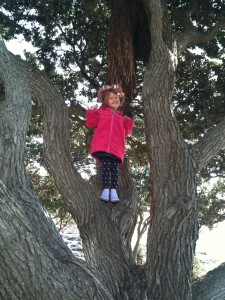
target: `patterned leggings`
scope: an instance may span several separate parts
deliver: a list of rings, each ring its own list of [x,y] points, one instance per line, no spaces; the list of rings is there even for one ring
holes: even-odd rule
[[[111,188],[116,189],[118,185],[119,177],[119,165],[120,161],[116,159],[108,158],[101,158],[102,168],[102,185],[103,189],[107,188]]]

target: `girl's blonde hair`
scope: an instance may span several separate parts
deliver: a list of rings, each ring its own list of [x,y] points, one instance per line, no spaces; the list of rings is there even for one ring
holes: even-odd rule
[[[98,99],[102,102],[102,106],[105,107],[109,106],[108,105],[108,97],[110,93],[113,93],[119,96],[120,102],[120,106],[123,106],[124,101],[125,97],[124,93],[121,86],[119,85],[109,85],[107,86],[103,86],[103,87],[99,89],[98,94]]]

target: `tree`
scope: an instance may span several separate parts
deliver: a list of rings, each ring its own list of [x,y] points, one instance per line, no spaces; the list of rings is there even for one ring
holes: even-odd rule
[[[222,34],[224,22],[218,20],[224,4],[198,2],[197,8],[195,4],[167,3],[163,1],[145,1],[145,11],[148,18],[151,35],[151,48],[149,60],[146,66],[143,87],[143,101],[146,138],[147,142],[146,149],[150,164],[152,186],[150,223],[147,247],[147,261],[145,266],[138,266],[134,263],[131,251],[130,242],[134,228],[138,202],[137,190],[130,175],[128,161],[122,166],[121,203],[114,205],[102,203],[97,200],[98,188],[94,192],[90,184],[82,178],[74,166],[70,151],[70,141],[68,109],[60,93],[43,73],[33,68],[8,52],[1,40],[0,51],[0,76],[4,85],[5,97],[1,102],[0,118],[1,126],[0,146],[1,186],[1,216],[0,253],[1,268],[0,281],[1,285],[0,294],[3,299],[61,299],[191,299],[192,287],[192,278],[191,274],[196,241],[198,236],[197,201],[197,174],[224,146],[224,120],[213,126],[193,144],[186,142],[171,108],[177,69],[178,59],[188,46],[205,43]],[[81,261],[73,256],[63,242],[50,220],[44,214],[24,167],[24,148],[32,107],[32,99],[42,108],[44,129],[44,161],[49,171],[62,195],[68,209],[77,223],[82,238],[86,262]],[[170,23],[176,10],[172,10],[171,5],[183,12],[183,18],[177,19],[177,23]],[[206,17],[203,9],[211,10],[209,26],[205,28]],[[198,298],[198,283],[194,289],[194,298]],[[191,22],[190,16],[198,23],[197,30]],[[224,264],[218,271],[224,275]],[[211,296],[216,293],[213,287]],[[224,297],[223,289],[220,297]]]

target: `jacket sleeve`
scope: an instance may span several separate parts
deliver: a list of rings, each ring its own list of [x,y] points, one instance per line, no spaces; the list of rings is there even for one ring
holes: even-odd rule
[[[127,136],[131,134],[134,124],[134,121],[128,117],[126,116],[125,115],[124,120],[125,136]]]
[[[87,110],[86,115],[86,126],[90,128],[96,128],[98,124],[99,118],[99,114],[98,110],[89,110],[91,109]]]

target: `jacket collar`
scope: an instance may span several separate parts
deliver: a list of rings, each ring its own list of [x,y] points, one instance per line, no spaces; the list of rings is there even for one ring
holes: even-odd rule
[[[101,107],[101,109],[106,110],[110,112],[112,112],[112,110],[108,107]],[[117,113],[121,115],[123,114],[118,110],[116,110],[115,113]]]

